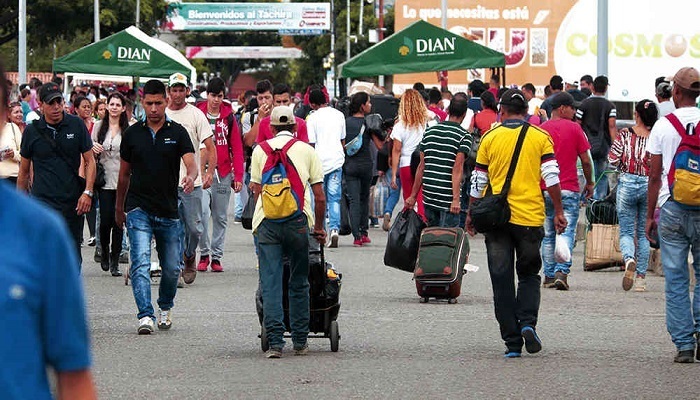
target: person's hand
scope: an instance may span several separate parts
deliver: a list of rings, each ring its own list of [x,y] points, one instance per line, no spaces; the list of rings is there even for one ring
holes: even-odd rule
[[[476,231],[474,227],[472,222],[471,215],[468,211],[467,213],[465,227],[468,234],[472,237],[476,235]]]
[[[122,210],[124,209],[116,209],[115,214],[115,222],[118,228],[123,230],[124,228],[126,217],[126,213]]]
[[[272,110],[272,106],[268,104],[263,104],[259,106],[258,111],[258,119],[260,120],[270,115]]]
[[[316,239],[319,244],[324,245],[325,245],[326,239],[326,233],[324,229],[313,228],[312,236]]]
[[[96,155],[100,155],[104,150],[104,147],[100,144],[96,142],[94,142],[92,149],[94,154]]]
[[[413,209],[416,203],[416,198],[412,196],[409,197],[404,201],[405,209]]]
[[[89,212],[91,208],[92,202],[92,198],[86,194],[84,192],[80,197],[77,204],[76,209],[78,215],[83,215]]]
[[[586,184],[584,191],[584,195],[586,199],[591,199],[594,193],[594,184],[592,183],[588,183],[590,184]]]
[[[382,171],[377,171],[378,175],[380,178],[384,176],[385,173]]]
[[[542,122],[544,122],[548,120],[548,118],[546,110],[540,108],[538,113],[540,118]]]
[[[654,218],[647,218],[645,228],[646,236],[649,241],[655,245],[658,245],[657,241],[658,239],[658,227],[656,222]]]
[[[560,212],[554,215],[554,223],[556,231],[556,232],[560,234],[563,233],[566,228],[568,224],[563,212]]]
[[[461,204],[459,199],[453,199],[453,200],[450,207],[450,213],[455,214],[459,214],[461,211]]]
[[[13,159],[15,154],[13,149],[9,148],[10,149],[5,150],[4,154],[5,153],[3,158],[6,159]]]
[[[396,190],[398,189],[398,186],[396,176],[392,176],[391,179],[391,189]]]
[[[208,172],[204,174],[203,173],[202,187],[203,189],[207,189],[210,188],[213,182],[213,177],[212,173]]]
[[[235,193],[239,193],[242,190],[243,186],[242,182],[237,181],[233,181],[231,186]]]
[[[183,188],[184,193],[188,194],[192,192],[194,189],[194,180],[193,178],[189,176],[185,176],[181,182],[181,184]]]

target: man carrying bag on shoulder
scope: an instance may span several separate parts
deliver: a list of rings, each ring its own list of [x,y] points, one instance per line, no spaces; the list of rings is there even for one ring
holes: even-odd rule
[[[559,170],[550,136],[544,131],[527,123],[525,119],[528,109],[528,103],[520,90],[507,90],[501,98],[500,111],[502,124],[484,133],[477,156],[475,169],[472,175],[471,205],[467,215],[467,230],[472,236],[477,232],[484,233],[490,274],[493,288],[496,317],[499,323],[502,338],[506,345],[506,358],[520,357],[523,343],[530,354],[541,350],[541,342],[535,331],[540,303],[540,279],[539,272],[541,265],[540,247],[544,234],[545,205],[540,187],[540,179],[544,181],[554,204],[555,214],[554,222],[557,232],[563,231],[567,223],[563,212],[559,182]],[[518,276],[518,286],[516,294],[514,271]]]

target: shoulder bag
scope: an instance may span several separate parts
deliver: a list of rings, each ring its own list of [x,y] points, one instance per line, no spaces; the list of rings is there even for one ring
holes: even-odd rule
[[[507,175],[502,189],[499,194],[493,194],[491,184],[489,183],[484,197],[474,202],[470,208],[471,222],[478,233],[485,233],[504,227],[510,221],[511,213],[507,198],[513,176],[515,171],[526,133],[530,125],[525,122],[521,129]]]
[[[50,145],[53,151],[65,162],[69,169],[77,179],[79,188],[81,193],[85,190],[86,186],[86,180],[78,174],[78,171],[74,170],[69,158],[65,153],[61,147],[57,145],[56,141],[48,135],[41,129],[37,125],[33,123],[34,127],[39,133]]]

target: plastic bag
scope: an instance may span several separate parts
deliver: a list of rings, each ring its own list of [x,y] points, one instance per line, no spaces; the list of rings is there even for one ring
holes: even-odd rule
[[[554,254],[556,262],[560,263],[571,262],[571,253],[569,247],[568,239],[561,234],[557,234],[555,241],[555,250]]]
[[[427,226],[422,218],[413,210],[408,209],[401,212],[397,217],[389,232],[384,258],[385,265],[409,272],[413,272],[414,270],[419,248],[421,231]]]

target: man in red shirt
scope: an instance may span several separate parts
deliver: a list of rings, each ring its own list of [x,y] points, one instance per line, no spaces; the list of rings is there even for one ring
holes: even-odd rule
[[[551,98],[552,112],[552,119],[542,124],[541,128],[548,132],[552,138],[556,157],[560,170],[559,176],[562,194],[562,203],[567,221],[567,227],[562,235],[568,243],[570,253],[573,249],[581,199],[578,177],[577,162],[580,158],[586,181],[584,193],[587,199],[593,195],[592,165],[589,153],[590,145],[580,125],[573,121],[577,104],[571,94],[567,92],[559,92]],[[569,286],[567,279],[571,265],[571,260],[564,262],[556,262],[554,255],[555,246],[554,209],[551,198],[544,191],[546,216],[545,225],[545,234],[542,253],[545,277],[543,286],[549,288],[553,287],[559,290],[568,290]]]
[[[207,101],[199,103],[198,108],[206,115],[214,134],[214,142],[217,154],[217,163],[211,188],[203,189],[202,206],[202,218],[203,232],[199,245],[201,255],[197,270],[201,272],[207,271],[211,261],[211,271],[216,272],[223,272],[221,261],[228,219],[227,212],[232,188],[237,194],[242,188],[244,166],[244,158],[241,138],[231,104],[224,100],[226,88],[225,82],[218,76],[209,81],[207,88]],[[210,216],[213,224],[211,238],[208,228]]]
[[[274,136],[270,127],[270,119],[269,114],[271,110],[277,107],[292,107],[291,102],[291,91],[288,85],[279,83],[273,87],[272,95],[273,99],[272,109],[264,116],[262,110],[259,112],[260,124],[259,122],[258,133],[256,143],[260,143],[273,138]],[[295,116],[297,130],[295,134],[296,139],[308,143],[307,127],[304,120]]]

